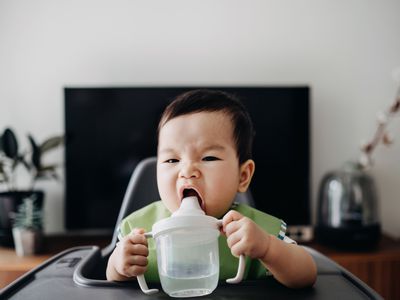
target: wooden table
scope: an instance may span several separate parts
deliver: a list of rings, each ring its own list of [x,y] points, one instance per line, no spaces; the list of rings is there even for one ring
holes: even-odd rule
[[[14,248],[10,248],[0,247],[0,289],[5,286],[54,255],[66,249],[77,246],[90,245],[96,245],[102,248],[108,245],[111,240],[111,236],[86,236],[64,235],[62,236],[55,236],[45,237],[43,250],[41,254],[29,256],[20,257],[16,255]]]

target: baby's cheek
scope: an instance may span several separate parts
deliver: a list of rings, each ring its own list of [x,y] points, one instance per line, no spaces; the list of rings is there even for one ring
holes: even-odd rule
[[[179,206],[176,202],[177,201],[170,201],[172,200],[166,201],[168,200],[162,200],[163,203],[166,207],[171,213],[176,212],[174,211],[178,210]]]

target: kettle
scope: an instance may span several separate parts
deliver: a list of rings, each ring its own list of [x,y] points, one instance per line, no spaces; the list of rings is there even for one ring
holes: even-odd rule
[[[376,188],[373,178],[366,172],[358,168],[354,165],[349,164],[339,170],[330,172],[324,176],[321,182],[319,193],[317,217],[317,225],[315,229],[315,235],[317,240],[322,244],[339,248],[359,250],[363,250],[374,247],[379,241],[381,230],[378,214],[378,204]]]
[[[169,217],[161,220],[153,224],[151,232],[145,233],[146,238],[154,238],[156,243],[157,261],[157,265],[162,288],[170,297],[190,297],[201,296],[209,294],[217,287],[219,275],[219,260],[218,237],[220,233],[219,229],[222,225],[222,221],[211,216],[207,216],[200,207],[197,197],[191,196],[183,199],[180,208]],[[240,254],[237,274],[235,278],[227,279],[227,283],[238,283],[242,280],[245,268],[245,256]],[[143,274],[136,277],[142,291],[147,294],[152,294],[159,291],[156,289],[149,289]]]

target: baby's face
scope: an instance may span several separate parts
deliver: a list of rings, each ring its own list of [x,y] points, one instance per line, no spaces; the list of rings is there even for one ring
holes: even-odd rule
[[[199,198],[202,209],[209,215],[216,217],[220,217],[229,209],[238,189],[240,177],[239,163],[233,137],[233,127],[229,116],[222,112],[201,112],[180,116],[169,120],[161,129],[159,135],[157,170],[157,179],[159,191],[163,202],[172,213],[179,208],[182,199],[186,196],[196,194]]]

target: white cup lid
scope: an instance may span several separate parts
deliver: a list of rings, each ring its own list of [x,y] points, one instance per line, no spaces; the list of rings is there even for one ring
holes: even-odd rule
[[[200,205],[196,196],[191,196],[183,199],[182,200],[181,204],[178,210],[173,213],[171,217],[182,216],[192,216],[205,215],[205,212],[201,209]]]
[[[198,198],[194,196],[183,198],[180,208],[171,215],[171,217],[161,220],[155,223],[152,228],[152,233],[155,238],[159,234],[168,231],[176,229],[182,229],[194,227],[195,228],[207,228],[219,230],[218,221],[217,219],[211,216],[207,216],[200,206],[198,200]]]

